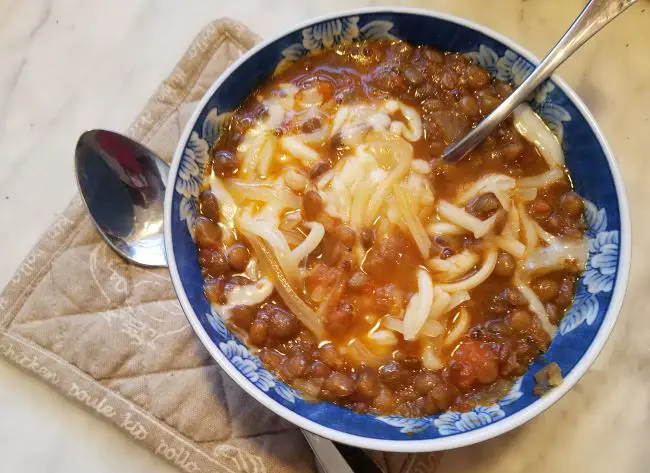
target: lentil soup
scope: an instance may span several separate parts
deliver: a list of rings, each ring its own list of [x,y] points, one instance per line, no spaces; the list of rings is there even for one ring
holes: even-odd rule
[[[361,412],[421,417],[452,408],[461,410],[498,399],[535,358],[545,352],[564,313],[574,298],[576,278],[586,262],[582,200],[572,189],[560,144],[536,114],[524,105],[462,162],[451,164],[440,161],[443,150],[493,110],[512,90],[461,55],[396,41],[346,44],[303,58],[280,71],[257,90],[229,117],[226,131],[211,151],[212,160],[199,201],[200,216],[194,228],[206,295],[215,310],[275,374],[310,398],[329,400]]]

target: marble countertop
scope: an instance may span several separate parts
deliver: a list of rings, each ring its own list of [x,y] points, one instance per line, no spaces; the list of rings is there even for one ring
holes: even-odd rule
[[[164,79],[196,33],[210,20],[227,15],[248,25],[261,36],[269,36],[310,17],[347,8],[388,3],[435,9],[463,16],[501,32],[541,56],[552,46],[584,4],[584,0],[395,0],[391,2],[352,0],[305,1],[299,0],[155,0],[0,0],[0,150],[0,286],[7,282],[28,250],[76,191],[72,167],[73,148],[80,132],[93,126],[124,131],[159,82]],[[445,455],[440,471],[503,472],[538,471],[584,471],[584,448],[548,459],[536,448],[533,456],[498,455],[504,445],[523,450],[532,431],[542,428],[549,448],[562,448],[565,435],[572,435],[571,446],[593,445],[589,471],[645,471],[650,457],[642,443],[648,438],[650,351],[647,347],[650,324],[642,317],[648,306],[650,227],[646,205],[650,198],[650,187],[644,183],[650,171],[644,152],[650,147],[650,94],[647,46],[650,42],[650,1],[643,0],[594,39],[559,71],[593,111],[617,156],[628,191],[634,223],[632,276],[622,316],[606,349],[584,380],[564,399],[543,416],[497,443],[487,443],[468,454],[463,449]],[[0,470],[10,472],[171,472],[176,470],[37,381],[5,363],[0,363]],[[597,394],[599,384],[612,382],[630,397],[617,396],[603,400]],[[576,419],[568,408],[571,402],[594,404],[590,415]],[[604,433],[616,429],[615,442]],[[559,437],[557,422],[566,422]],[[596,415],[607,406],[607,416]]]

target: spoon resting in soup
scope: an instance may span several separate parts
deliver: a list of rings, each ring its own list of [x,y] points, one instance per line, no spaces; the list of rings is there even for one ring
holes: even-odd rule
[[[360,412],[418,417],[450,409],[464,410],[499,398],[549,346],[557,326],[574,297],[577,276],[584,268],[587,252],[584,236],[583,201],[573,190],[560,143],[530,107],[523,105],[463,161],[448,164],[439,158],[444,150],[496,107],[513,90],[461,55],[403,42],[373,41],[341,45],[303,58],[279,70],[227,118],[223,133],[211,152],[212,159],[199,200],[199,216],[193,229],[206,293],[214,312],[259,356],[267,368],[309,398],[332,401]]]

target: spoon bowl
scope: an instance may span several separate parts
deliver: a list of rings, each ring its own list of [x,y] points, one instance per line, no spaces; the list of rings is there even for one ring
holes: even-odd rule
[[[83,133],[77,143],[75,155],[75,168],[79,190],[91,217],[104,240],[119,254],[127,260],[146,267],[167,267],[163,236],[163,205],[169,169],[166,163],[146,147],[120,134],[103,130],[93,130]]]

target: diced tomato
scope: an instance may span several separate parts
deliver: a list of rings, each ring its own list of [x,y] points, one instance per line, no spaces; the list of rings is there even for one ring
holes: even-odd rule
[[[323,98],[323,103],[327,102],[328,101],[332,98],[333,94],[333,89],[332,85],[328,82],[324,81],[319,81],[318,86],[318,90],[321,95]]]
[[[455,351],[449,363],[451,373],[456,385],[465,390],[469,390],[478,383],[487,384],[494,382],[499,374],[498,354],[493,351],[489,345],[475,340],[464,340]]]
[[[314,88],[318,91],[322,98],[322,103],[326,103],[333,97],[334,89],[331,83],[325,80],[321,79],[317,79],[309,82],[307,89],[302,89],[298,91],[297,96],[297,101],[302,101],[303,99],[304,90]]]
[[[318,287],[321,291],[329,288],[338,281],[339,281],[342,276],[342,271],[338,268],[332,267],[322,263],[316,263],[309,271],[306,278],[307,290],[309,294],[313,293]]]

